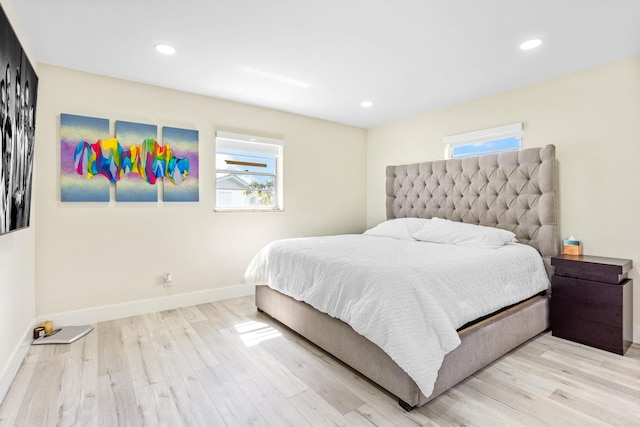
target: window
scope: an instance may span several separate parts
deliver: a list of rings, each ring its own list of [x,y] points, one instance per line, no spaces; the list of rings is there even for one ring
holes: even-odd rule
[[[509,151],[516,151],[522,149],[523,123],[516,123],[508,125],[477,131],[456,135],[448,136],[443,139],[445,145],[445,158],[461,158],[471,156]]]
[[[267,211],[282,210],[282,180],[283,140],[222,132],[216,132],[216,210],[256,210]]]

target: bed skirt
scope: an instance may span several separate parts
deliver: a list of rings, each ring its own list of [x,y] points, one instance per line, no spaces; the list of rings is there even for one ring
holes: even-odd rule
[[[266,286],[256,286],[256,306],[261,310],[356,370],[394,395],[398,397],[401,405],[407,409],[423,405],[498,358],[549,328],[549,297],[545,295],[536,296],[471,326],[459,331],[461,345],[446,355],[438,373],[438,377],[431,396],[424,396],[414,381],[383,351],[376,345],[355,331],[347,324],[315,309],[306,303],[298,301]]]

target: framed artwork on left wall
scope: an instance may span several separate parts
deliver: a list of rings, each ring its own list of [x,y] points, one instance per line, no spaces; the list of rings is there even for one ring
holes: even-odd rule
[[[11,232],[29,226],[32,188],[32,175],[34,151],[35,117],[37,97],[38,78],[3,10],[0,6],[0,92],[1,96],[0,113],[1,154],[0,163],[0,234]]]

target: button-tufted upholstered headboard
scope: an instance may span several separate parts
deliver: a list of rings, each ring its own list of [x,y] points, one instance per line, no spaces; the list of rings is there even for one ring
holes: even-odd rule
[[[531,148],[518,151],[464,158],[395,166],[388,166],[386,172],[387,218],[418,217],[425,218],[438,217],[456,221],[506,229],[515,233],[519,242],[531,245],[545,257],[558,255],[557,220],[555,146],[549,145],[542,148]]]

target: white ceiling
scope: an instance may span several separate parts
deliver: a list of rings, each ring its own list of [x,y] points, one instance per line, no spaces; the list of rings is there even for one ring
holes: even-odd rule
[[[39,62],[51,64],[256,105],[366,128],[640,54],[640,0],[237,0],[10,0]],[[544,46],[532,51],[519,51],[518,44],[532,37],[544,38]],[[178,50],[174,56],[163,56],[152,49],[155,43],[169,43]],[[366,109],[359,106],[362,100],[373,100],[373,107]]]

